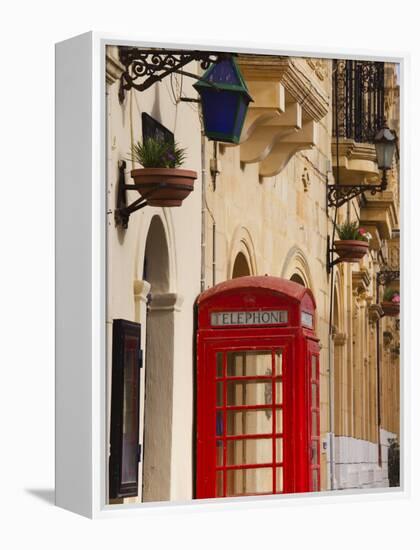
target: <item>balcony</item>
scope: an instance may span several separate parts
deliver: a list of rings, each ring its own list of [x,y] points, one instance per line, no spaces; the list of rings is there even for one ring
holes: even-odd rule
[[[333,168],[336,182],[343,185],[374,184],[379,182],[379,175],[376,160],[375,148],[373,144],[374,137],[384,122],[385,91],[384,80],[384,63],[379,62],[347,60],[334,60],[333,65],[333,137],[332,146]]]

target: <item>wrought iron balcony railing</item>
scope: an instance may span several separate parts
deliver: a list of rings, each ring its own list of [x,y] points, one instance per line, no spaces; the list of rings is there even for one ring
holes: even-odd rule
[[[333,85],[333,137],[349,139],[362,143],[372,143],[375,136],[384,123],[384,63],[380,62],[353,60],[334,60],[333,65],[334,72]]]

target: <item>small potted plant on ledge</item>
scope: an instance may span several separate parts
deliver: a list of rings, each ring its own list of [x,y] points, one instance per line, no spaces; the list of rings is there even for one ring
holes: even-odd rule
[[[192,192],[197,173],[191,170],[180,169],[185,159],[186,150],[181,148],[175,143],[166,142],[158,139],[148,138],[143,143],[139,142],[133,145],[132,150],[133,159],[140,164],[143,168],[131,170],[131,175],[135,183],[135,187],[143,198],[147,199],[147,204],[151,206],[172,207],[181,206],[184,199]]]
[[[382,309],[385,315],[394,317],[399,315],[400,311],[400,296],[399,292],[391,288],[387,288],[384,292],[383,297],[381,304]]]
[[[341,261],[346,262],[353,262],[358,261],[364,257],[368,250],[369,246],[370,235],[364,228],[360,227],[357,221],[351,222],[347,221],[341,225],[337,226],[338,235],[340,240],[336,240],[334,243],[334,250],[338,255]]]

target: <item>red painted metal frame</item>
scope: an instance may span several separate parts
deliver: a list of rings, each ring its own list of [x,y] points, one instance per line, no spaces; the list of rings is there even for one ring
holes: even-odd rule
[[[301,326],[301,312],[310,313],[315,320],[315,301],[310,291],[292,282],[272,277],[245,277],[223,283],[202,294],[198,300],[197,361],[197,431],[196,498],[210,498],[219,496],[216,491],[217,471],[223,471],[223,496],[227,491],[226,472],[250,468],[273,468],[272,492],[257,494],[272,494],[276,492],[276,468],[283,467],[283,493],[307,492],[314,490],[312,483],[312,470],[319,472],[319,346],[314,330]],[[227,430],[226,412],[230,410],[272,410],[272,432],[262,434],[216,435],[216,409],[222,412],[224,429]],[[231,326],[211,327],[211,312],[279,309],[288,311],[288,323],[279,325]],[[226,442],[234,440],[265,439],[272,438],[272,462],[255,464],[227,465]],[[271,351],[272,375],[227,377],[227,352]],[[272,382],[272,404],[263,404],[227,406],[227,381],[239,381]],[[311,434],[311,401],[312,381],[317,384],[317,434]],[[282,350],[282,377],[275,376],[275,353]],[[216,377],[216,353],[223,353],[223,377]],[[219,381],[223,383],[223,405],[216,407],[216,385]],[[218,467],[216,439],[223,442],[223,465]],[[276,461],[276,441],[283,438],[283,461]],[[275,411],[282,409],[283,434],[277,432]],[[282,404],[276,404],[276,382],[282,380]],[[311,464],[311,446],[313,438],[317,445],[317,464]],[[313,354],[317,356],[316,380],[311,380],[311,363]]]

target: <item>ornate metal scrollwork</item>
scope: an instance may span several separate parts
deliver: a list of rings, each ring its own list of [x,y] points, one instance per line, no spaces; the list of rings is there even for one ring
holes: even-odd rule
[[[399,280],[400,278],[400,270],[393,270],[386,268],[382,268],[376,275],[376,280],[378,285],[380,285],[384,286],[388,284],[393,281]]]
[[[351,185],[337,184],[327,185],[327,204],[329,208],[332,207],[338,208],[350,200],[366,192],[370,192],[373,196],[378,192],[385,191],[387,187],[386,172],[384,171],[382,183],[378,185],[370,184]]]
[[[372,143],[377,132],[384,123],[384,63],[380,62],[356,60],[335,60],[333,64],[335,93],[333,95],[333,107],[335,114],[333,122],[333,135],[339,138],[352,139],[357,142]]]
[[[172,73],[177,73],[198,78],[197,76],[181,70],[184,66],[193,61],[199,61],[202,69],[205,70],[209,67],[211,63],[217,62],[222,53],[218,52],[195,51],[191,50],[181,50],[145,49],[129,47],[124,46],[119,48],[119,57],[126,70],[121,74],[119,96],[120,102],[124,101],[125,92],[133,88],[139,91],[143,91]]]

